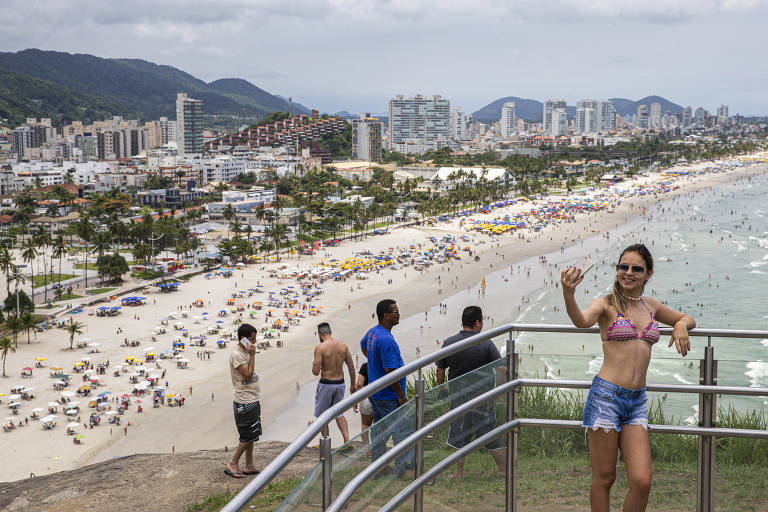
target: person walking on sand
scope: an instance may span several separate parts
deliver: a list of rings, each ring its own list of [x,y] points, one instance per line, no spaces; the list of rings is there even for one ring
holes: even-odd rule
[[[357,389],[354,363],[348,347],[345,343],[333,337],[329,323],[322,322],[317,327],[317,331],[320,342],[314,349],[314,357],[312,367],[312,374],[321,377],[316,389],[314,409],[314,417],[316,418],[343,399],[345,392],[345,387],[343,367],[346,363],[350,379],[350,393],[354,393]],[[335,418],[338,427],[341,432],[344,445],[349,441],[349,430],[346,418],[342,414]]]
[[[502,358],[491,339],[437,361],[436,380],[438,385],[443,384],[448,370],[451,409],[457,408],[470,399],[489,391],[495,386],[495,370],[506,370],[506,367],[478,369]],[[450,425],[446,442],[448,446],[458,450],[470,443],[473,438],[478,438],[496,428],[496,410],[492,401],[466,413]],[[446,339],[443,343],[442,348],[464,340],[479,333],[483,327],[483,316],[481,308],[477,306],[468,306],[462,311],[462,330],[457,334]],[[506,475],[506,451],[499,437],[484,446],[491,454],[499,469],[499,475]],[[454,478],[463,477],[464,462],[463,458],[457,462]]]
[[[649,443],[646,387],[646,377],[653,345],[660,340],[658,322],[675,327],[668,346],[675,345],[678,352],[685,357],[691,347],[688,331],[697,325],[690,315],[670,309],[656,299],[642,295],[645,285],[652,277],[654,268],[652,255],[644,244],[634,244],[622,250],[616,268],[616,276],[611,291],[607,296],[593,300],[585,310],[580,309],[575,298],[575,289],[585,277],[577,267],[565,268],[561,274],[561,283],[567,312],[575,327],[584,328],[599,324],[604,357],[603,365],[593,380],[584,408],[582,426],[589,432],[589,448],[592,470],[590,489],[590,505],[593,512],[610,511],[610,491],[616,477],[617,453],[619,449],[626,463],[629,489],[624,502],[624,510],[643,511],[647,508],[652,478],[651,455]]]
[[[254,464],[253,457],[253,443],[257,441],[262,433],[262,428],[260,414],[260,386],[258,374],[254,371],[255,345],[257,331],[251,324],[241,324],[237,333],[239,341],[235,346],[229,358],[229,369],[234,391],[233,407],[236,426],[239,434],[239,443],[233,454],[232,458],[224,472],[234,478],[242,478],[246,475],[253,475],[259,473]],[[245,469],[241,471],[239,465],[239,459],[245,452]]]
[[[399,346],[390,332],[398,324],[400,316],[398,306],[394,300],[384,299],[377,304],[376,311],[379,323],[365,334],[360,343],[361,349],[368,359],[368,372],[369,382],[372,383],[404,365]],[[388,423],[381,422],[385,417],[406,403],[405,376],[389,386],[373,394],[370,398],[374,420],[371,431],[371,445],[373,461],[385,454],[387,440],[392,437],[394,444],[401,442],[414,430],[412,414],[401,418],[390,419]],[[414,450],[410,449],[398,457],[395,463],[394,476],[400,477],[413,467]]]

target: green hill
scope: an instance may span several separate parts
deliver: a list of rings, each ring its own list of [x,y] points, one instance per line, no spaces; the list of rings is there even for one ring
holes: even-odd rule
[[[0,69],[0,118],[7,119],[10,126],[15,126],[24,122],[26,117],[49,117],[61,121],[102,119],[113,114],[128,114],[130,113],[118,105],[102,98],[76,92],[64,86],[47,81]]]
[[[85,100],[92,106],[101,105],[110,114],[137,117],[141,119],[156,119],[163,115],[175,119],[175,101],[177,92],[186,92],[191,97],[204,101],[204,114],[232,114],[253,117],[261,117],[275,110],[288,110],[288,102],[257,87],[244,80],[234,79],[219,80],[209,84],[177,68],[137,59],[105,59],[89,55],[31,49],[13,53],[0,53],[0,69],[11,74],[39,80],[37,93],[52,96],[68,93]],[[36,99],[24,88],[17,88],[18,82],[5,76],[0,84],[14,99],[13,111],[4,116],[13,119],[37,114],[55,118],[59,112],[54,108],[43,111],[27,110],[26,106]],[[84,119],[77,115],[74,119]]]

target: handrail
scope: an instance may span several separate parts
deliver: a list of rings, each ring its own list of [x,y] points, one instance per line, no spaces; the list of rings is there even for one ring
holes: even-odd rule
[[[441,473],[462,458],[477,450],[492,440],[517,427],[527,426],[572,429],[582,429],[581,421],[573,420],[517,419],[499,426],[482,436],[477,438],[462,448],[455,451],[445,458],[438,462],[423,474],[415,479],[383,506],[379,510],[385,512],[393,510],[400,505],[418,489]],[[720,437],[739,437],[768,439],[768,431],[764,430],[692,427],[651,424],[648,429],[654,433],[671,434],[714,435]]]
[[[236,512],[261,490],[333,419],[364,399],[407,376],[432,363],[485,341],[507,333],[518,332],[596,333],[600,332],[598,327],[578,328],[571,325],[543,324],[516,324],[512,323],[499,326],[478,334],[422,357],[391,372],[364,387],[327,410],[319,417],[271,462],[226,505],[220,511],[225,512]],[[761,339],[768,338],[768,331],[758,330],[704,329],[697,328],[689,331],[689,336],[698,337],[708,337],[710,341],[712,337],[735,338],[752,338]],[[716,386],[704,392],[723,393],[727,388]],[[671,335],[674,329],[666,327],[660,329],[662,335]],[[660,391],[664,390],[655,386],[647,386],[649,390]],[[565,387],[568,381],[554,381]],[[694,393],[702,391],[702,387],[697,387],[697,391],[688,391]],[[678,386],[674,391],[682,391]]]
[[[361,485],[399,455],[411,448],[416,442],[469,411],[496,397],[514,389],[529,385],[535,385],[539,387],[561,387],[565,381],[573,388],[590,388],[591,381],[567,381],[536,379],[516,379],[495,387],[491,390],[475,397],[447,412],[407,437],[374,461],[349,481],[345,487],[339,492],[336,499],[327,512],[339,512],[354,493]],[[660,433],[691,434],[762,438],[768,438],[768,430],[724,429],[662,425],[650,425],[649,430]],[[558,420],[522,419],[519,425],[564,428],[582,428],[580,421]],[[676,389],[693,394],[705,386],[687,385],[675,385]],[[755,396],[768,396],[768,388],[750,388],[748,393],[737,393]],[[665,391],[669,386],[655,385],[653,391]],[[729,394],[716,386],[707,386],[713,388],[712,392],[721,392]],[[650,390],[652,386],[646,386]]]

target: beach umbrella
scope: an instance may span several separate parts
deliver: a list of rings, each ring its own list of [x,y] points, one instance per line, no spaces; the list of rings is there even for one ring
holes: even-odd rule
[[[76,422],[71,422],[65,426],[68,426],[66,427],[71,429],[76,428],[80,426],[80,423]]]
[[[117,414],[117,411],[108,411],[104,413],[105,415],[112,416]]]
[[[75,439],[76,439],[80,440],[84,438],[84,435],[80,434],[76,435],[75,434]]]
[[[86,345],[89,347],[99,347],[103,344],[97,342],[93,342]]]
[[[33,360],[38,361],[46,361],[47,359],[47,357],[37,357]]]
[[[8,396],[8,399],[12,401],[17,400],[21,398],[21,395],[19,394],[12,394]]]
[[[77,401],[73,401],[75,402],[69,402],[65,404],[64,403],[64,408],[68,409],[77,407],[79,406],[79,402]]]
[[[107,401],[102,401],[104,402],[99,402],[98,401],[97,406],[101,407],[105,407],[109,405],[109,402]]]
[[[12,408],[19,407],[21,404],[18,402],[11,402],[10,404],[9,402],[9,407]]]
[[[41,412],[45,409],[37,407],[39,408],[36,408],[32,409],[32,412]]]
[[[58,371],[64,370],[63,369],[63,367],[59,366],[53,366],[52,365],[51,370]]]
[[[79,412],[74,409],[68,409],[65,414],[69,416],[73,416],[79,414],[77,413]]]
[[[61,405],[57,402],[48,402],[48,407],[58,407]]]
[[[102,397],[112,393],[109,391],[105,391],[97,395],[97,397]]]
[[[42,418],[41,421],[44,422],[50,422],[55,420],[58,416],[56,415],[47,415],[47,416]]]
[[[63,380],[57,379],[53,381],[54,386],[55,385],[63,385],[66,383]]]

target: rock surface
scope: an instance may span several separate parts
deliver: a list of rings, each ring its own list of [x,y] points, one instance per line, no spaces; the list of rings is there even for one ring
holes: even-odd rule
[[[185,512],[188,506],[215,493],[228,491],[237,492],[253,478],[234,479],[223,472],[231,456],[231,450],[204,450],[177,454],[139,454],[87,466],[80,469],[0,484],[0,510],[7,512],[78,512],[90,510],[125,511],[144,511]],[[280,477],[302,477],[319,462],[317,449],[305,447],[281,473]],[[267,441],[254,445],[254,457],[257,467],[263,468],[287,446],[285,442]]]

